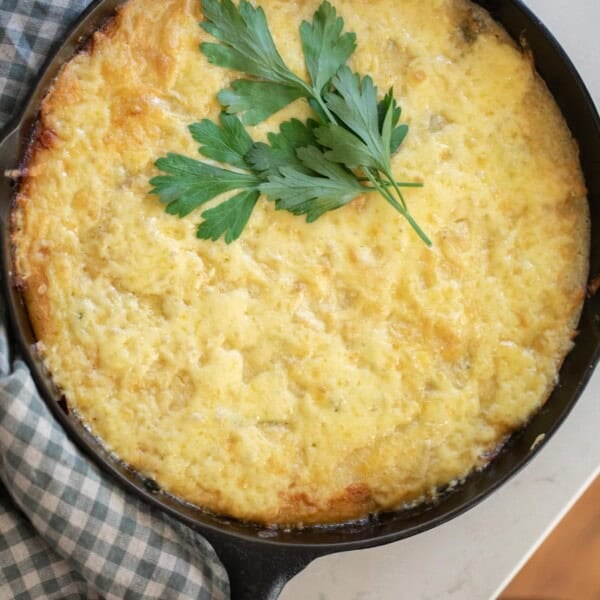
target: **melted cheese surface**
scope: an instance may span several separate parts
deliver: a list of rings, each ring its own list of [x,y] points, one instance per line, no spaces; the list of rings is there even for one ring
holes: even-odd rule
[[[197,0],[130,0],[107,30],[95,34],[91,50],[69,61],[43,104],[41,134],[20,193],[15,219],[16,261],[46,363],[54,379],[89,426],[118,456],[178,496],[217,512],[268,523],[325,522],[352,518],[419,498],[479,467],[507,433],[522,424],[547,398],[572,339],[584,292],[589,237],[586,194],[575,145],[552,99],[527,59],[488,16],[463,0],[336,0],[335,6],[359,40],[351,67],[373,77],[381,93],[393,85],[411,132],[392,162],[398,180],[426,182],[424,188],[405,192],[412,214],[434,243],[428,250],[398,213],[376,195],[365,196],[309,225],[261,198],[242,237],[232,245],[195,239],[200,210],[181,220],[169,215],[149,192],[154,160],[168,151],[199,157],[186,126],[203,118],[218,119],[217,93],[239,75],[208,64],[197,46],[210,37],[199,28],[201,10]],[[305,73],[297,27],[317,9],[318,1],[261,0],[280,51],[295,73]],[[301,100],[249,132],[258,141],[285,119],[310,115]]]

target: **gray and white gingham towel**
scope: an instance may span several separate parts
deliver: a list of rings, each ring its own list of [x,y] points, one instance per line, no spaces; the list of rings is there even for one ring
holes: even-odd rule
[[[68,439],[39,396],[25,364],[11,357],[6,336],[4,308],[0,304],[0,599],[138,599],[151,600],[183,599],[224,600],[230,596],[227,576],[214,551],[200,535],[123,491],[88,461]],[[36,74],[54,43],[88,4],[90,0],[0,0],[0,129],[18,109]]]

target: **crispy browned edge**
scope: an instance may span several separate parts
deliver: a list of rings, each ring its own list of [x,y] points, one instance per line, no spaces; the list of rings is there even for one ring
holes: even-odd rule
[[[11,240],[12,262],[15,275],[14,283],[24,297],[28,313],[36,337],[41,341],[52,324],[47,296],[33,293],[41,285],[47,285],[46,274],[40,270],[30,274],[27,282],[21,277],[16,259],[18,233],[16,219],[16,213],[26,208],[25,198],[31,179],[28,175],[29,166],[34,164],[41,152],[52,149],[57,134],[45,123],[45,116],[49,110],[56,82],[61,78],[66,67],[77,56],[83,53],[93,54],[111,37],[118,28],[128,1],[117,8],[115,15],[101,23],[100,27],[85,40],[61,69],[44,97],[38,117],[34,123],[19,169],[21,177],[11,208]],[[422,496],[407,498],[401,507],[380,507],[374,499],[370,487],[363,483],[355,483],[348,486],[337,495],[329,499],[326,506],[318,504],[306,493],[291,492],[279,495],[281,502],[277,513],[256,516],[256,522],[282,527],[342,523],[362,518],[381,511],[400,510],[405,506],[435,501],[440,490],[431,490]],[[487,10],[466,0],[471,5],[467,9],[459,8],[456,25],[457,35],[467,45],[472,44],[480,34],[490,33],[500,41],[520,49],[523,57],[535,71],[534,59],[525,37],[521,37],[518,44],[513,40],[505,29],[493,19]],[[474,471],[483,469],[495,458],[518,427],[505,427],[498,432],[498,439],[482,453],[478,464],[458,481],[462,481]],[[572,339],[577,335],[576,327],[581,311],[574,311],[572,328]],[[582,303],[585,296],[585,281],[579,296],[574,301]],[[537,79],[544,87],[548,95],[553,98],[544,82],[536,72]],[[196,503],[194,498],[173,496],[186,502]],[[542,404],[546,402],[554,387],[549,386]],[[198,503],[199,508],[214,513],[210,508]],[[43,351],[41,346],[35,350],[43,356]],[[457,482],[449,482],[445,487],[452,487]],[[595,293],[600,284],[589,289]],[[564,356],[557,366],[557,371],[563,362]],[[174,495],[168,490],[163,490],[169,495]],[[577,150],[577,143],[573,139],[573,143]]]
[[[41,285],[48,285],[45,273],[40,270],[31,272],[26,282],[21,273],[16,259],[19,233],[17,218],[17,213],[26,210],[26,195],[33,182],[30,173],[30,166],[34,165],[41,153],[53,149],[57,135],[46,122],[46,116],[51,109],[51,100],[57,83],[72,60],[82,54],[92,55],[101,44],[100,35],[104,40],[111,37],[118,28],[124,5],[117,8],[115,15],[102,20],[98,28],[87,37],[79,41],[73,54],[62,66],[44,96],[36,119],[34,120],[26,139],[25,148],[18,170],[20,178],[18,182],[17,190],[12,200],[10,215],[11,261],[13,269],[15,285],[24,298],[27,312],[37,339],[42,341],[51,322],[47,296],[32,293]]]

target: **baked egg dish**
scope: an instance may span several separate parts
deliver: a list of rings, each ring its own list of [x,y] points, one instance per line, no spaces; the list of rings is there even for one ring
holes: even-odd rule
[[[73,411],[116,456],[169,493],[212,512],[262,524],[293,525],[340,522],[434,498],[438,490],[485,466],[506,438],[546,402],[573,341],[585,293],[590,236],[586,191],[575,141],[531,59],[485,11],[466,0],[336,0],[335,7],[359,42],[349,62],[354,70],[369,74],[382,90],[394,87],[410,131],[391,164],[397,180],[424,182],[405,193],[413,215],[432,240],[430,249],[387,203],[366,194],[310,223],[260,199],[241,238],[230,244],[196,238],[197,213],[179,219],[167,213],[150,191],[156,160],[169,150],[192,157],[199,153],[187,125],[205,118],[217,120],[221,111],[216,95],[240,75],[210,64],[197,47],[213,38],[198,26],[203,14],[198,0],[129,0],[84,49],[65,65],[46,96],[13,211],[14,262],[44,364]],[[261,0],[273,37],[286,63],[298,74],[306,72],[297,26],[317,10],[319,1]],[[309,105],[301,99],[248,131],[262,141],[286,119],[310,116]]]

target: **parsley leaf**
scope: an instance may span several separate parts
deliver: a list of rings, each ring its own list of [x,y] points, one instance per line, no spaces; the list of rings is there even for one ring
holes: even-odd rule
[[[335,91],[325,94],[325,102],[333,114],[354,134],[355,142],[359,144],[361,152],[365,157],[369,157],[369,163],[362,166],[373,166],[383,171],[388,171],[390,167],[390,145],[385,146],[379,127],[377,89],[369,76],[362,78],[358,74],[354,74],[348,67],[342,66],[332,81]],[[331,148],[331,152],[327,153],[328,158],[345,164],[343,147],[348,148],[347,140],[338,144],[337,139],[342,139],[339,125],[329,124],[325,127],[333,131],[327,138],[327,145]],[[348,164],[352,168],[362,165]],[[349,163],[356,163],[353,156]],[[320,139],[321,143],[325,143],[324,139]]]
[[[404,124],[398,126],[401,115],[401,109],[393,95],[393,88],[390,89],[383,100],[378,105],[378,111],[379,125],[382,135],[388,114],[391,114],[390,121],[391,130],[390,139],[390,153],[393,155],[399,148],[408,133],[409,129],[408,125]]]
[[[356,48],[356,34],[347,32],[341,35],[344,23],[343,19],[337,16],[335,8],[325,0],[315,13],[312,24],[304,20],[300,27],[300,31],[306,66],[312,82],[314,90],[320,93],[342,65],[346,63]]]
[[[156,161],[156,167],[168,174],[155,177],[149,182],[153,187],[151,193],[156,194],[160,197],[160,201],[167,204],[166,212],[183,217],[220,194],[240,188],[255,187],[259,184],[259,180],[252,174],[240,173],[224,169],[177,154],[168,153],[166,157],[160,158]]]
[[[279,133],[270,133],[269,138],[272,145],[254,144],[238,117],[221,113],[220,126],[207,119],[189,126],[193,139],[200,143],[199,152],[207,157],[247,171],[243,173],[222,168],[187,157],[171,153],[156,161],[156,167],[168,174],[155,177],[149,182],[153,187],[151,193],[157,194],[162,202],[167,204],[166,212],[183,217],[222,193],[241,189],[237,194],[202,213],[204,220],[198,227],[197,234],[198,238],[215,240],[223,236],[227,244],[238,238],[248,221],[260,194],[258,187],[261,182],[266,182],[268,174],[279,174],[279,166],[294,166],[300,170],[306,170],[296,153],[297,145],[308,145],[315,141],[312,132],[317,124],[313,121],[303,123],[296,119],[282,124]]]
[[[361,167],[370,167],[377,168],[378,164],[367,145],[353,133],[347,129],[339,125],[333,123],[329,123],[318,128],[315,133],[320,144],[328,149],[326,155],[329,160],[343,164],[352,170]]]
[[[223,235],[228,244],[238,238],[248,221],[259,196],[258,188],[261,178],[253,172],[245,157],[253,145],[253,141],[238,118],[222,112],[219,125],[207,119],[189,126],[189,130],[194,140],[200,143],[199,152],[208,158],[227,164],[247,172],[232,171],[176,154],[171,153],[155,162],[156,167],[168,174],[155,177],[149,183],[154,186],[150,193],[157,194],[162,202],[167,204],[166,212],[182,217],[223,193],[235,190],[243,190],[229,199],[202,213],[204,220],[198,227],[197,238],[216,240]]]
[[[257,124],[293,101],[300,97],[310,95],[310,87],[286,66],[274,43],[262,8],[253,6],[245,0],[241,0],[238,8],[229,0],[207,0],[202,2],[202,9],[205,20],[200,24],[203,29],[218,39],[221,43],[203,42],[200,47],[210,63],[256,77],[259,81],[236,80],[231,89],[222,91],[217,97],[229,113],[243,113],[242,120],[247,124]]]
[[[274,43],[262,8],[253,6],[245,0],[241,0],[238,8],[229,0],[203,0],[202,9],[205,20],[200,24],[203,29],[222,42],[218,44],[212,43],[202,43],[200,48],[211,64],[242,72],[271,82],[296,84],[299,80],[285,65]]]
[[[253,141],[240,121],[234,116],[221,113],[220,118],[221,127],[208,119],[204,119],[199,123],[195,123],[189,126],[193,139],[201,144],[199,152],[206,157],[247,171],[249,167],[244,158],[253,145]]]
[[[309,223],[314,221],[327,212],[341,207],[369,189],[363,187],[354,175],[339,165],[327,160],[322,151],[313,146],[296,150],[298,157],[302,164],[313,173],[290,166],[279,168],[280,175],[270,176],[268,182],[260,185],[260,191],[275,202],[278,210],[287,210],[297,215],[306,214]]]
[[[404,124],[398,126],[401,110],[393,96],[393,89],[390,89],[382,101],[376,103],[377,88],[373,86],[370,78],[365,78],[361,81],[359,75],[352,75],[348,68],[343,67],[334,80],[334,85],[342,83],[341,90],[347,95],[343,98],[333,93],[327,95],[328,104],[336,116],[345,123],[347,128],[330,122],[316,130],[316,136],[321,144],[331,150],[325,154],[329,159],[344,164],[350,168],[368,167],[388,171],[390,163],[390,156],[397,151],[408,132],[408,126]],[[378,116],[375,120],[375,110]],[[357,134],[361,139],[357,141]]]
[[[246,160],[252,165],[253,169],[265,177],[272,175],[277,175],[281,167],[290,166],[302,171],[306,170],[296,153],[297,149],[317,144],[314,134],[317,123],[310,119],[304,124],[296,118],[281,124],[279,133],[272,132],[268,134],[269,144],[261,143],[255,143],[246,156]]]
[[[330,3],[324,0],[315,14],[312,23],[302,22],[300,29],[306,65],[312,85],[306,82],[287,67],[277,49],[270,33],[264,12],[260,7],[255,8],[245,0],[241,0],[238,8],[229,0],[209,0],[201,3],[205,20],[200,25],[222,43],[203,42],[200,47],[210,63],[253,76],[256,80],[235,80],[231,88],[218,93],[219,102],[230,113],[242,115],[242,122],[255,126],[297,99],[304,97],[317,106],[320,113],[327,115],[327,110],[323,103],[322,92],[336,72],[348,59],[356,48],[356,37],[354,33],[342,33],[344,22]]]
[[[240,79],[233,82],[231,88],[223,90],[216,95],[221,105],[227,107],[227,112],[242,115],[241,120],[245,125],[257,125],[295,100],[305,95],[303,90],[295,86],[290,86],[282,84],[262,81]]]
[[[215,241],[223,235],[226,243],[228,244],[237,239],[241,234],[248,221],[260,194],[257,190],[245,190],[216,206],[202,213],[204,220],[199,226],[197,230],[197,237],[203,239],[209,239]]]
[[[316,130],[316,136],[321,144],[330,149],[326,154],[329,159],[344,164],[350,168],[368,167],[388,172],[391,167],[391,155],[396,152],[408,133],[408,126],[404,124],[398,126],[401,110],[393,96],[393,89],[390,89],[383,100],[377,103],[377,89],[368,76],[361,80],[360,75],[354,74],[346,67],[342,67],[332,82],[337,92],[328,93],[326,97],[327,104],[334,114],[344,123],[345,127],[334,123],[329,123]]]

